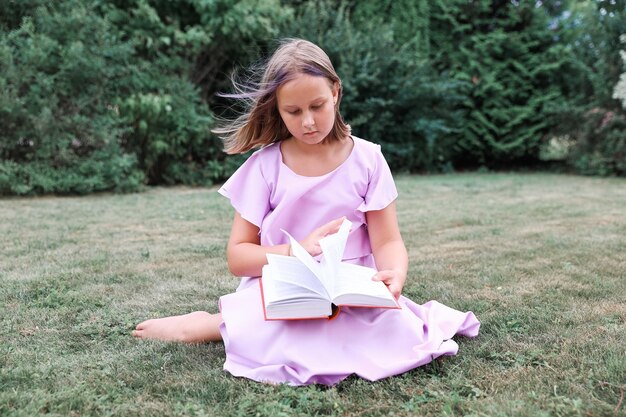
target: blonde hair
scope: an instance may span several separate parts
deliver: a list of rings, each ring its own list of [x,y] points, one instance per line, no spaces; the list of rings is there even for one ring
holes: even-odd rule
[[[282,120],[277,107],[276,91],[281,85],[293,79],[299,74],[305,74],[324,77],[338,87],[338,95],[335,107],[335,121],[327,140],[340,140],[350,135],[350,127],[344,121],[339,112],[339,106],[343,91],[341,81],[326,53],[316,45],[308,41],[300,39],[284,39],[262,69],[261,82],[240,83],[232,79],[236,93],[219,95],[240,100],[245,106],[245,111],[233,120],[221,120],[222,125],[212,130],[216,134],[224,140],[224,151],[229,154],[238,154],[290,138],[290,133]]]

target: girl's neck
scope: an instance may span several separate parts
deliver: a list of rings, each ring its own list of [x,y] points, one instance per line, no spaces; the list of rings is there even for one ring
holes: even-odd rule
[[[344,138],[344,140],[339,140],[332,138],[328,137],[321,142],[316,144],[308,144],[295,139],[292,136],[284,141],[289,143],[287,146],[297,152],[300,152],[309,156],[311,153],[323,155],[327,153],[332,153],[336,148],[341,148],[342,144],[341,142],[345,142],[348,138]]]
[[[347,137],[342,140],[325,141],[318,144],[312,145],[305,144],[292,138],[285,140],[280,143],[280,147],[283,163],[298,175],[315,177],[316,176],[321,176],[333,171],[345,162],[351,154],[354,143],[350,137]]]

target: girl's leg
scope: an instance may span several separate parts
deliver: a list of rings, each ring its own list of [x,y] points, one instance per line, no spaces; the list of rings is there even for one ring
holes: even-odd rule
[[[197,343],[222,340],[219,330],[219,326],[222,321],[221,314],[212,314],[202,311],[198,311],[188,314],[157,319],[148,320],[138,324],[132,334],[136,338]]]

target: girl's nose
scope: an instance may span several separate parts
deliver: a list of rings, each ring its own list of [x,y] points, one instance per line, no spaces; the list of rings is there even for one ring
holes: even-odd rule
[[[302,123],[303,127],[308,128],[313,126],[314,124],[314,120],[312,114],[309,112],[308,112],[303,115],[303,119]]]

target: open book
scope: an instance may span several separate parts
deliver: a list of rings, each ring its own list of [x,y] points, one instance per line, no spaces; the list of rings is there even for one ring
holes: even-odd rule
[[[333,306],[379,307],[386,308],[401,308],[384,283],[371,280],[377,271],[372,268],[356,265],[341,261],[351,226],[351,221],[345,220],[336,234],[330,235],[320,240],[322,255],[320,262],[316,261],[295,239],[286,232],[290,240],[293,256],[267,254],[268,264],[263,267],[260,283],[264,310],[266,320],[291,319],[327,318],[333,315]]]

